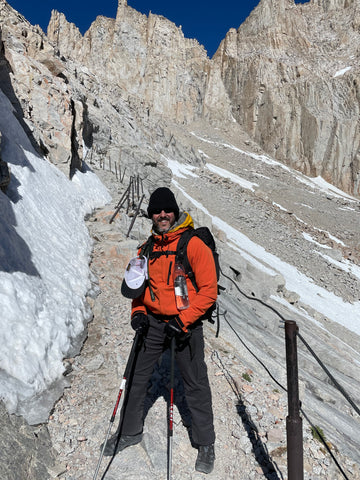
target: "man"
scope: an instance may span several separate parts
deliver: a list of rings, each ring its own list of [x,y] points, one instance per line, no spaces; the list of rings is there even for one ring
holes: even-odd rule
[[[187,248],[187,255],[196,280],[197,290],[190,280],[186,280],[190,305],[186,309],[179,311],[176,307],[173,276],[176,247],[180,237],[185,230],[193,228],[193,220],[187,212],[180,213],[178,205],[172,191],[165,187],[154,190],[149,200],[148,215],[152,222],[153,250],[147,266],[148,284],[142,294],[132,302],[131,324],[134,330],[146,336],[137,358],[132,381],[122,419],[120,430],[107,443],[105,454],[111,455],[140,442],[142,438],[144,401],[147,393],[147,386],[157,360],[170,343],[169,339],[175,336],[177,346],[175,356],[184,383],[185,395],[192,419],[192,440],[198,451],[195,469],[204,473],[210,473],[213,469],[215,456],[214,451],[215,434],[214,430],[211,394],[204,357],[204,344],[202,323],[200,318],[217,299],[217,281],[215,265],[212,253],[202,240],[195,236],[190,239]]]

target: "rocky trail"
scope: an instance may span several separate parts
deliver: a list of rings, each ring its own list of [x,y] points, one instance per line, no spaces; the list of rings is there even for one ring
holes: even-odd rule
[[[129,221],[122,212],[114,223],[108,224],[114,210],[111,205],[94,212],[87,222],[94,243],[91,266],[94,275],[93,286],[88,299],[95,317],[88,327],[88,337],[79,356],[66,360],[68,377],[72,383],[55,406],[48,425],[57,460],[52,476],[64,480],[87,480],[93,478],[100,452],[100,446],[105,437],[134,335],[129,323],[130,301],[122,297],[120,291],[123,273],[128,260],[135,254],[138,243],[137,236],[145,237],[150,228],[148,219],[139,218],[131,239],[125,237]],[[215,336],[215,327],[208,323],[205,327],[206,347],[205,351],[213,397],[216,435],[216,459],[214,471],[209,476],[195,472],[194,467],[197,451],[192,447],[185,427],[187,412],[183,397],[181,380],[177,375],[175,389],[175,416],[173,458],[173,480],[209,478],[224,479],[253,480],[265,478],[271,480],[287,478],[286,454],[286,433],[287,395],[262,367],[253,369],[254,360],[245,345],[236,338],[226,322],[222,322],[219,338]],[[105,457],[102,462],[98,478],[110,479],[165,479],[167,469],[167,411],[169,368],[169,357],[165,353],[154,373],[147,397],[147,413],[142,443],[121,452],[112,460]],[[304,464],[306,480],[335,480],[343,478],[323,446],[312,437],[309,424],[304,420]],[[221,208],[232,205],[229,196],[238,195],[240,208],[245,202],[247,207],[257,205],[253,196],[250,202],[242,190],[229,186],[228,190],[221,188],[221,203],[216,195],[205,197],[210,206],[213,199],[217,200],[217,212],[221,216]],[[220,181],[207,172],[196,185],[191,186],[192,179],[185,179],[187,191],[201,196],[209,182],[216,192]],[[354,461],[336,451],[337,458],[351,479],[360,479],[359,470]],[[115,205],[119,195],[119,186],[114,183],[114,176],[99,169],[98,174],[112,193]],[[248,214],[249,230],[253,228],[252,209]],[[266,216],[267,208],[253,210]],[[228,209],[228,217],[236,211]],[[242,217],[237,205],[238,220]],[[282,384],[286,386],[286,379],[282,378]],[[291,234],[297,235],[295,227]],[[235,214],[230,221],[236,221]]]

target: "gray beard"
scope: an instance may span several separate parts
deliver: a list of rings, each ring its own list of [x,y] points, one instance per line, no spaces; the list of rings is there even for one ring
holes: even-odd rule
[[[159,235],[167,233],[173,226],[172,224],[168,229],[161,229],[161,230],[157,228],[156,224],[153,224],[153,231],[157,234],[161,234]]]

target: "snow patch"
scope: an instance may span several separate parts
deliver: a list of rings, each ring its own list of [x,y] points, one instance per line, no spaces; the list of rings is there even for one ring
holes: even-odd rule
[[[262,247],[256,244],[243,234],[218,217],[212,217],[212,223],[227,235],[228,241],[237,247],[245,259],[249,255],[259,262],[261,261],[269,270],[282,275],[286,282],[286,288],[291,291],[297,292],[302,303],[311,307],[329,319],[345,327],[356,334],[360,335],[360,323],[358,319],[360,315],[360,301],[353,304],[346,302],[341,298],[314,283],[313,280],[300,272],[293,266],[281,260],[274,255],[268,252]],[[210,216],[209,211],[199,202],[186,193],[177,182],[173,180],[174,186],[179,189],[182,193],[194,206]]]
[[[347,71],[351,70],[351,68],[353,67],[349,66],[344,68],[340,70],[339,70],[334,74],[333,78],[340,77],[338,76],[343,76]]]
[[[194,173],[194,170],[196,170],[196,167],[190,165],[186,165],[175,160],[172,160],[167,158],[163,156],[163,158],[167,161],[168,165],[174,176],[175,176],[179,178],[186,178],[189,176],[194,177],[198,177],[198,175]]]
[[[249,190],[254,191],[256,191],[254,187],[258,187],[259,185],[255,183],[251,182],[248,181],[242,178],[237,175],[230,172],[229,171],[219,167],[210,163],[207,163],[206,166],[211,172],[215,173],[220,176],[230,179],[233,183],[236,183],[242,187]]]
[[[110,201],[111,197],[96,175],[89,171],[84,173],[77,172],[71,181],[54,166],[36,154],[13,113],[13,109],[7,98],[0,91],[0,129],[2,133],[2,158],[10,164],[12,178],[7,194],[0,192],[0,341],[2,346],[0,352],[0,396],[12,414],[21,410],[21,404],[37,396],[61,379],[64,369],[62,360],[75,345],[90,317],[85,298],[90,286],[90,274],[89,265],[91,242],[84,220],[85,214]]]

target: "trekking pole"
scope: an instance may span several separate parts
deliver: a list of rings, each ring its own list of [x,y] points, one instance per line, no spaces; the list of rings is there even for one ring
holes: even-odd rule
[[[172,450],[173,444],[172,446],[173,440],[173,414],[174,392],[174,376],[175,354],[175,337],[172,337],[171,342],[171,351],[170,374],[170,393],[169,416],[169,437],[168,444],[168,465],[167,480],[171,480],[172,468]]]
[[[128,378],[130,375],[134,361],[137,348],[141,335],[137,332],[134,338],[131,350],[128,359],[123,377],[118,395],[112,415],[110,419],[109,425],[106,436],[100,456],[93,479],[96,480],[97,478],[101,462],[104,455],[105,448],[109,437],[111,428],[114,422],[120,401],[121,397],[126,385]]]

